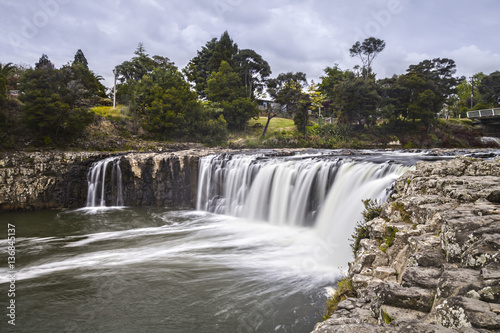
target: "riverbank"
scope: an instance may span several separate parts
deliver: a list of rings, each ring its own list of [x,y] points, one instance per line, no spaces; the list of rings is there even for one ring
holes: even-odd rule
[[[382,205],[380,216],[366,223],[366,238],[362,239],[354,261],[349,264],[349,271],[343,284],[353,286],[344,289],[344,295],[337,295],[341,300],[331,318],[315,326],[314,333],[348,332],[497,332],[500,327],[500,158],[486,161],[464,157],[460,157],[452,160],[430,163],[418,162],[415,171],[409,172],[396,181],[391,201]]]

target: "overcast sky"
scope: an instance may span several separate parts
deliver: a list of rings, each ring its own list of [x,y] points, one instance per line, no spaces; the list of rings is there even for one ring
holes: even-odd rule
[[[112,84],[112,69],[117,65],[132,58],[138,43],[142,42],[149,55],[159,55],[169,57],[179,68],[183,68],[208,40],[219,36],[226,30],[241,49],[253,49],[269,62],[274,77],[283,72],[305,72],[309,80],[313,79],[317,82],[325,67],[337,63],[344,71],[360,63],[359,59],[350,57],[348,49],[356,42],[371,36],[386,40],[386,49],[375,59],[373,67],[378,79],[404,73],[409,65],[428,59],[448,57],[457,62],[457,75],[469,76],[481,71],[487,74],[500,69],[500,0],[300,0],[170,0],[166,1],[154,0],[0,0],[0,63],[22,63],[34,66],[42,54],[47,54],[52,62],[58,67],[72,60],[77,50],[82,49],[92,70],[106,79],[103,83],[110,88]]]

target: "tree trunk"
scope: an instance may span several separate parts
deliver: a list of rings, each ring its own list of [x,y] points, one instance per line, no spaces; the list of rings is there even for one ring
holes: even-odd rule
[[[277,116],[277,114],[271,115],[271,111],[269,111],[268,115],[268,119],[263,131],[261,138],[264,138],[266,134],[268,127],[269,124],[271,119]]]
[[[307,110],[306,113],[304,113],[303,129],[303,135],[305,139],[306,134],[307,118]]]

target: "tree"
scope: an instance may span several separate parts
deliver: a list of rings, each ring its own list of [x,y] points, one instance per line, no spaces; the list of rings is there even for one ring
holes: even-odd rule
[[[130,61],[126,61],[116,67],[116,72],[120,83],[134,83],[140,81],[144,76],[152,73],[155,68],[169,68],[175,65],[168,58],[157,56],[150,57],[147,53],[142,43],[139,43],[137,48],[134,52],[135,56]]]
[[[300,99],[300,95],[303,89],[307,84],[306,74],[301,72],[280,73],[277,78],[269,79],[267,82],[268,93],[276,102],[281,104],[286,108],[287,112],[294,113]]]
[[[410,95],[408,98],[408,107],[409,113],[408,115],[410,119],[420,119],[425,120],[426,125],[429,125],[431,120],[435,118],[437,113],[441,111],[447,100],[457,92],[456,87],[458,79],[453,76],[456,72],[456,64],[452,59],[442,58],[436,58],[432,60],[425,60],[416,65],[410,65],[406,75],[402,76],[402,84],[409,89]],[[428,103],[421,102],[421,95],[428,90],[433,93],[432,96],[429,92],[425,93],[428,98],[432,97],[432,101]],[[420,111],[425,112],[420,116],[415,113]],[[429,113],[433,114],[432,118]]]
[[[435,94],[432,90],[428,89],[414,97],[408,107],[408,118],[413,119],[419,118],[425,126],[429,126],[431,122],[435,117],[436,103],[440,103],[439,102]]]
[[[480,86],[482,80],[486,75],[481,72],[473,75],[470,82],[466,78],[462,78],[460,82],[456,87],[457,93],[456,93],[458,100],[459,106],[463,108],[469,108],[473,107],[473,105],[482,100],[482,96],[479,92],[478,86]]]
[[[124,104],[128,104],[132,103],[134,96],[135,85],[141,81],[144,76],[151,75],[156,68],[162,68],[164,69],[175,68],[174,64],[167,58],[156,55],[151,57],[147,53],[142,43],[139,43],[137,48],[134,52],[135,56],[129,61],[125,61],[121,64],[116,66],[115,69],[118,81],[116,97],[118,102]]]
[[[317,84],[312,81],[308,89],[308,93],[310,97],[311,101],[311,110],[316,113],[320,116],[321,109],[325,100],[325,96],[322,92],[319,87],[319,84]]]
[[[254,99],[256,94],[261,94],[265,86],[265,82],[271,73],[271,69],[268,63],[258,54],[254,51],[249,49],[245,49],[240,51],[234,56],[235,67],[238,70],[246,92],[246,97]]]
[[[205,46],[202,47],[202,50],[197,52],[197,56],[193,58],[183,70],[183,72],[186,76],[188,81],[193,83],[200,98],[207,98],[207,86],[211,73],[219,71],[222,61],[224,61],[232,68],[234,68],[234,58],[238,51],[238,46],[233,41],[226,30],[221,36],[220,39],[214,38],[207,42]]]
[[[208,69],[210,73],[217,71],[221,65],[222,61],[227,62],[232,68],[234,65],[234,58],[238,52],[238,45],[232,40],[227,31],[225,31],[221,36],[217,43],[216,43],[211,56],[208,61]]]
[[[321,81],[319,84],[319,89],[324,96],[326,100],[324,103],[328,108],[328,110],[325,109],[324,115],[327,111],[332,116],[336,107],[335,102],[338,98],[337,94],[338,90],[334,90],[336,86],[349,77],[351,71],[344,71],[339,68],[338,64],[336,64],[332,67],[327,67],[324,69],[325,75],[321,77]]]
[[[97,105],[101,99],[106,97],[106,87],[101,83],[102,77],[96,75],[89,69],[79,62],[75,62],[71,65],[64,65],[60,70],[61,74],[65,76],[66,86],[66,94],[64,94],[64,100],[70,105],[85,107],[91,107]]]
[[[213,54],[215,47],[217,43],[217,38],[214,38],[209,41],[202,48],[202,50],[197,52],[197,56],[193,58],[183,70],[183,72],[186,77],[188,81],[193,83],[196,91],[200,98],[206,98],[206,89],[207,81],[211,73],[208,64]]]
[[[381,99],[378,93],[374,79],[364,79],[356,77],[353,72],[349,72],[349,75],[335,87],[335,102],[339,109],[339,121],[346,124],[357,124],[361,126],[365,124],[370,125],[375,125],[377,108]]]
[[[214,38],[206,43],[206,44],[188,64],[183,70],[188,81],[194,84],[195,89],[201,99],[207,98],[207,83],[212,73],[219,71],[222,62],[224,61],[241,77],[240,84],[245,87],[245,96],[253,100],[257,94],[262,93],[264,86],[264,82],[271,72],[269,64],[258,54],[254,51],[249,49],[239,50],[238,45],[232,40],[226,30],[219,39]]]
[[[83,65],[84,67],[88,69],[88,62],[82,50],[80,49],[78,49],[74,57],[73,65],[77,63],[79,63]]]
[[[372,63],[378,54],[384,50],[386,45],[385,41],[373,37],[369,37],[362,42],[364,43],[357,42],[351,47],[350,52],[351,57],[357,56],[361,59],[362,63],[362,74],[365,79],[371,75],[372,71]]]
[[[331,99],[335,99],[334,90],[335,86],[344,80],[348,75],[348,71],[344,71],[339,68],[338,64],[336,64],[332,67],[327,67],[324,69],[325,75],[321,77],[321,81],[319,84],[319,88],[321,92]]]
[[[446,58],[436,58],[431,60],[425,60],[416,65],[410,65],[407,71],[408,73],[417,75],[425,81],[430,89],[438,96],[439,96],[442,102],[441,105],[445,103],[448,97],[456,93],[456,87],[458,80],[453,76],[456,72],[456,65],[454,60]]]
[[[500,106],[500,71],[495,71],[482,79],[480,84],[478,85],[478,89],[483,99],[483,102],[492,106]]]
[[[45,64],[35,69],[30,69],[25,72],[21,78],[19,83],[21,92],[20,99],[23,103],[22,111],[25,123],[33,132],[38,139],[43,139],[46,144],[50,143],[54,141],[61,141],[79,134],[93,119],[93,113],[90,113],[75,101],[68,86],[71,81],[68,81],[68,77],[64,71],[53,68]]]
[[[311,100],[309,95],[305,93],[301,93],[298,99],[296,106],[296,110],[294,118],[294,123],[299,131],[301,131],[303,136],[306,137],[306,127],[309,121],[309,110],[311,106]]]
[[[280,73],[277,78],[269,79],[267,83],[269,95],[274,98],[276,102],[281,104],[286,110],[286,111],[294,116],[294,122],[298,129],[302,131],[305,137],[305,130],[308,120],[308,108],[310,105],[310,98],[308,94],[303,91],[303,89],[307,84],[306,74],[300,72]]]
[[[209,136],[209,141],[216,142],[225,138],[227,134],[226,125],[224,119],[204,108],[198,100],[196,93],[192,91],[189,85],[184,79],[181,73],[174,67],[163,68],[159,67],[150,74],[143,77],[136,87],[135,99],[132,107],[137,110],[145,129],[161,139],[179,139],[202,140]]]
[[[230,130],[244,130],[249,119],[258,116],[258,110],[256,104],[249,98],[245,96],[245,90],[241,83],[241,78],[231,67],[226,61],[222,61],[218,72],[212,73],[207,83],[207,96],[209,101],[222,104],[223,110],[223,114]]]
[[[0,63],[0,102],[6,100],[7,96],[7,80],[11,73],[15,70],[15,66],[11,63],[10,62],[6,64],[4,64],[4,65]]]
[[[220,103],[226,101],[232,101],[238,98],[246,96],[243,86],[241,84],[241,78],[231,67],[226,61],[222,61],[217,72],[214,71],[207,82],[207,96],[209,101]]]
[[[46,54],[42,54],[42,55],[37,63],[35,63],[35,69],[39,69],[44,68],[54,69],[55,67]]]
[[[250,99],[245,97],[241,97],[231,101],[226,101],[222,103],[222,105],[224,112],[224,118],[227,123],[230,130],[245,130],[247,125],[248,121],[252,118],[258,117],[258,109],[256,103]]]
[[[410,90],[403,83],[404,76],[393,75],[393,77],[380,80],[377,83],[379,94],[381,97],[381,102],[382,116],[392,121],[398,120],[401,117],[406,118],[408,115],[408,105],[411,94]]]

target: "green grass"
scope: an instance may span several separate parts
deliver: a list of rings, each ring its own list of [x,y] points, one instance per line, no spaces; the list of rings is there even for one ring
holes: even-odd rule
[[[384,321],[386,324],[390,324],[393,320],[394,322],[394,318],[391,318],[385,309],[382,309],[382,317]]]
[[[338,304],[349,297],[355,297],[356,293],[353,287],[352,282],[349,278],[345,277],[342,280],[338,281],[337,287],[334,293],[331,297],[327,299],[326,306],[327,307],[325,315],[323,316],[323,320],[330,318],[337,308]]]
[[[128,107],[121,105],[117,105],[115,109],[111,106],[99,106],[91,108],[91,111],[104,117],[109,118],[115,119],[124,118],[129,118],[128,112],[129,113]]]
[[[276,117],[271,119],[268,128],[266,135],[271,134],[276,132],[287,131],[292,131],[296,130],[293,119],[289,119]],[[267,117],[261,117],[257,120],[251,119],[248,124],[248,128],[254,128],[255,124],[259,124],[263,127],[259,127],[261,133],[267,122]]]

